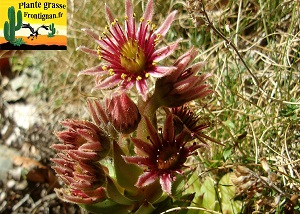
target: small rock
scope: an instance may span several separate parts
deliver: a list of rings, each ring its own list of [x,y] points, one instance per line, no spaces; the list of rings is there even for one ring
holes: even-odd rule
[[[7,185],[7,186],[10,190],[12,188],[16,185],[16,181],[11,179],[12,180],[8,180]]]
[[[1,192],[0,197],[0,203],[2,203],[6,197],[7,193],[6,195],[6,192]]]
[[[3,145],[0,145],[0,180],[2,180],[5,182],[7,178],[7,174],[10,169],[12,169],[13,165],[13,158],[17,155],[19,155],[17,150],[13,149]]]
[[[10,176],[11,174],[12,179],[17,180],[15,181],[19,181],[21,180],[22,172],[22,167],[19,167],[15,168],[9,171]]]
[[[26,180],[25,180],[23,180],[23,181],[15,185],[15,190],[20,190],[18,191],[23,190],[28,186],[28,184]]]

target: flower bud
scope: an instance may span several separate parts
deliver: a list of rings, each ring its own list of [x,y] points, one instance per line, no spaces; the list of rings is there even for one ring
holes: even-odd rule
[[[178,58],[178,60],[174,63],[174,67],[176,67],[175,71],[157,80],[153,96],[161,102],[159,105],[169,107],[177,107],[181,106],[186,103],[196,99],[204,97],[211,94],[214,90],[209,89],[210,85],[204,82],[213,75],[210,73],[206,73],[199,76],[197,73],[205,64],[204,62],[201,62],[190,65],[197,55],[198,52],[192,49]]]
[[[56,133],[56,135],[64,144],[56,144],[52,145],[52,148],[61,151],[63,150],[75,159],[78,160],[88,159],[94,161],[98,161],[106,156],[110,148],[110,142],[108,138],[100,128],[94,124],[88,121],[74,120],[66,120],[62,122],[62,126],[63,125],[69,129]]]
[[[106,99],[105,104],[106,113],[108,117],[109,120],[117,131],[126,134],[128,134],[132,132],[136,129],[138,124],[140,121],[141,117],[138,109],[136,105],[129,97],[124,91],[118,93],[114,93],[110,99]]]

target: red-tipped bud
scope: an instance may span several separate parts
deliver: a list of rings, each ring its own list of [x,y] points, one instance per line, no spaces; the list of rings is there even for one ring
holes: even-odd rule
[[[66,120],[61,123],[66,127],[68,127],[68,130],[62,131],[55,134],[64,144],[56,144],[52,145],[52,148],[61,151],[65,151],[67,154],[74,150],[73,155],[77,156],[77,158],[72,157],[77,160],[84,159],[89,159],[93,161],[98,161],[106,156],[110,148],[110,142],[108,138],[100,128],[94,124],[88,121],[74,120]]]
[[[214,90],[209,89],[209,85],[204,82],[213,75],[210,73],[206,73],[199,76],[195,74],[197,74],[198,70],[202,68],[206,64],[202,62],[190,65],[196,56],[198,52],[192,49],[179,58],[174,64],[176,70],[170,74],[163,77],[157,80],[154,94],[161,102],[161,106],[174,107],[178,107],[190,101],[210,95]]]
[[[138,109],[136,105],[123,90],[122,92],[114,93],[110,99],[106,99],[105,104],[106,108],[106,112],[109,120],[117,131],[123,133],[128,134],[132,132],[136,129],[138,124],[140,121],[141,117]]]

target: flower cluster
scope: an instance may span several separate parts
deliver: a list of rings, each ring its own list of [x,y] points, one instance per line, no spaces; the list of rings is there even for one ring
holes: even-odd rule
[[[65,184],[64,188],[56,190],[59,198],[66,201],[81,204],[89,211],[103,213],[127,213],[136,211],[150,213],[169,196],[177,194],[177,188],[174,182],[184,175],[188,159],[195,154],[197,149],[207,145],[206,140],[217,142],[202,131],[209,127],[210,123],[202,123],[188,106],[190,101],[205,97],[213,93],[205,81],[212,76],[209,72],[198,76],[197,72],[206,64],[202,62],[192,64],[198,53],[193,47],[171,64],[157,65],[160,61],[171,55],[179,44],[180,39],[170,45],[163,47],[158,47],[159,43],[166,34],[175,18],[176,11],[170,13],[161,26],[157,28],[152,22],[154,2],[149,0],[144,13],[137,23],[131,0],[125,0],[126,13],[124,27],[120,23],[106,4],[105,9],[108,25],[100,37],[90,29],[82,29],[94,39],[98,46],[96,51],[81,45],[78,49],[100,59],[100,65],[81,71],[78,75],[91,75],[95,77],[96,84],[93,90],[108,89],[105,97],[101,99],[88,100],[87,105],[91,115],[93,122],[78,120],[68,120],[61,122],[68,130],[55,133],[62,142],[51,147],[59,152],[52,160],[55,164],[53,168]],[[163,108],[167,112],[159,117],[164,119],[164,125],[161,129],[156,115],[163,113],[158,108]],[[150,77],[154,77],[154,87],[148,87]],[[131,97],[136,92],[136,100]],[[130,90],[135,86],[137,90]]]

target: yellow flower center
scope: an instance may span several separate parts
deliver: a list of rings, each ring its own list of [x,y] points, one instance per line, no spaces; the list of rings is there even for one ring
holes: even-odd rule
[[[128,71],[135,74],[143,71],[146,63],[146,57],[143,49],[138,45],[137,41],[132,40],[128,40],[121,48],[120,59],[122,67],[123,67]]]

